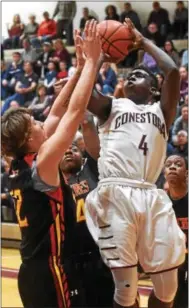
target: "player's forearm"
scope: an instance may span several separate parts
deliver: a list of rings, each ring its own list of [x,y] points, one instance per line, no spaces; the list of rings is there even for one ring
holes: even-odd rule
[[[89,59],[85,63],[83,71],[74,91],[71,97],[69,105],[70,111],[71,109],[73,110],[77,109],[81,111],[83,114],[87,106],[89,99],[91,95],[96,76],[97,70],[98,69],[97,65],[94,61]],[[77,104],[74,102],[77,101]]]
[[[65,86],[64,86],[55,100],[55,101],[51,109],[49,116],[54,115],[52,116],[56,116],[60,118],[64,115],[65,111],[67,108],[70,98],[75,87],[81,75],[82,71],[82,69],[77,69],[75,73],[68,81]]]
[[[170,56],[165,53],[165,52],[150,41],[149,39],[145,38],[144,38],[142,42],[142,48],[148,53],[152,56],[157,63],[159,67],[164,73],[165,75],[169,73],[172,70],[176,69],[177,67],[175,63]]]

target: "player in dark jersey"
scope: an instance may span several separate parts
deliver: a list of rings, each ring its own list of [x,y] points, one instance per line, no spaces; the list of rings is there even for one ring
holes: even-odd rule
[[[71,187],[76,201],[74,211],[76,224],[74,245],[72,247],[70,254],[64,261],[66,265],[65,270],[67,270],[68,283],[70,282],[71,295],[73,294],[71,301],[73,307],[111,307],[113,296],[114,284],[110,273],[102,261],[99,250],[86,226],[85,215],[85,208],[84,206],[85,200],[89,192],[93,190],[97,185],[98,179],[97,159],[99,152],[99,142],[97,133],[93,122],[93,118],[89,113],[83,122],[83,133],[85,140],[89,138],[93,140],[93,147],[89,149],[90,153],[95,159],[93,159],[87,152],[84,159],[83,155],[74,142],[65,153],[60,166],[63,174],[67,182]],[[72,272],[75,267],[78,276],[75,278]]]
[[[168,157],[165,163],[165,167],[164,172],[166,180],[168,184],[168,193],[173,205],[177,220],[180,227],[186,236],[187,245],[186,258],[184,264],[179,268],[178,275],[178,288],[177,293],[175,298],[174,307],[177,308],[188,308],[188,186],[187,182],[188,170],[188,162],[184,156],[177,155],[173,155]]]
[[[44,124],[34,120],[29,111],[24,108],[10,109],[3,115],[1,124],[2,150],[3,154],[14,158],[11,169],[11,179],[12,193],[16,201],[15,204],[17,217],[21,231],[21,253],[22,263],[19,272],[18,281],[19,291],[24,307],[28,308],[47,307],[62,308],[70,306],[69,293],[65,275],[61,260],[62,245],[64,245],[65,229],[64,212],[68,195],[64,192],[65,184],[60,182],[59,165],[61,158],[72,141],[83,116],[92,91],[93,84],[97,70],[97,64],[101,50],[100,40],[96,30],[96,24],[94,20],[87,23],[85,29],[85,38],[82,45],[82,40],[76,32],[75,42],[78,59],[78,66],[76,72],[62,90],[56,99],[48,117]],[[82,54],[84,50],[87,59],[84,64]],[[70,99],[69,107],[65,106]]]

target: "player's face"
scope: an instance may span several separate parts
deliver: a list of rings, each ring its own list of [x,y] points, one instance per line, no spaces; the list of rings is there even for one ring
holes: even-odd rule
[[[136,70],[134,70],[129,74],[127,79],[125,83],[125,90],[127,97],[131,99],[132,99],[136,104],[138,100],[143,101],[143,104],[145,104],[150,95],[150,90],[151,86],[150,77],[148,73],[142,70],[138,69]]]
[[[169,185],[172,184],[174,184],[182,182],[186,180],[186,173],[187,173],[186,169],[186,165],[184,160],[182,157],[175,155],[169,156],[165,163],[164,174],[167,181]]]
[[[31,151],[38,151],[40,147],[44,142],[47,138],[47,137],[46,133],[44,129],[44,124],[42,122],[38,121],[36,121],[31,115],[30,119],[31,123],[31,131],[30,136],[28,142],[28,146]]]
[[[82,153],[85,151],[85,143],[83,137],[79,137],[81,138],[78,138],[75,142],[77,146]]]
[[[71,145],[67,150],[65,153],[61,162],[61,170],[64,172],[69,173],[73,173],[77,172],[81,169],[82,163],[82,155],[78,147],[74,145]]]

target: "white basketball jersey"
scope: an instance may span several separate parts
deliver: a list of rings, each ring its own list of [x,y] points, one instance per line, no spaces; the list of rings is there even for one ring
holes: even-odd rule
[[[164,118],[159,102],[152,105],[136,105],[133,101],[123,98],[125,99],[113,99],[111,113],[107,121],[103,125],[99,127],[99,135],[101,148],[98,163],[100,178],[101,179],[112,177],[125,178],[155,183],[163,167],[166,155],[167,139],[166,127]]]

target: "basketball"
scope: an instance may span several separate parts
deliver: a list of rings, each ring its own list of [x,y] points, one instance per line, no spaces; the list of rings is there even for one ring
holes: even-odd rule
[[[102,49],[105,53],[114,58],[120,59],[128,55],[129,51],[129,48],[132,47],[133,41],[133,37],[131,32],[121,23],[117,21],[111,20],[107,20],[100,22],[97,27],[102,41]]]

